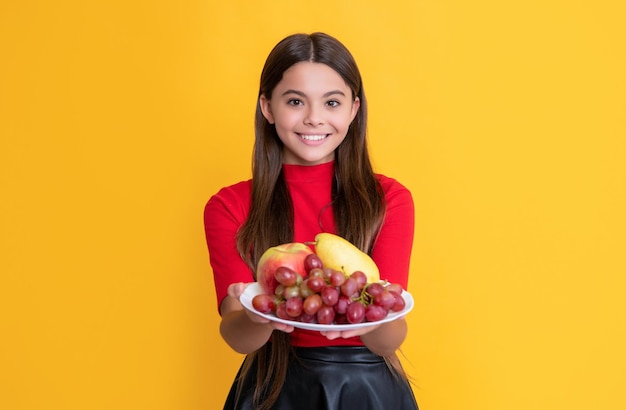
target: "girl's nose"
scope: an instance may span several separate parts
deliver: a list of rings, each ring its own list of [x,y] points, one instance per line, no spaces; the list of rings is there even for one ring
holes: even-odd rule
[[[305,124],[311,126],[317,126],[323,124],[323,117],[321,112],[321,108],[317,107],[313,105],[309,105],[304,121]]]

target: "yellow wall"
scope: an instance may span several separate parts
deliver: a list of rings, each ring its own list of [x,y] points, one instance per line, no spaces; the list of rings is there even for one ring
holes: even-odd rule
[[[410,333],[404,347],[408,371],[416,378],[416,395],[423,410],[624,409],[626,372],[625,242],[626,176],[626,7],[622,0],[568,1],[319,1],[308,4],[290,1],[54,1],[0,1],[0,409],[109,409],[187,410],[218,409],[242,357],[231,352],[219,338],[215,298],[202,229],[202,205],[219,187],[249,177],[256,84],[264,58],[276,41],[292,32],[322,30],[337,36],[354,52],[363,73],[371,111],[371,146],[376,169],[404,182],[415,193],[417,225],[410,288],[418,303],[409,318]]]

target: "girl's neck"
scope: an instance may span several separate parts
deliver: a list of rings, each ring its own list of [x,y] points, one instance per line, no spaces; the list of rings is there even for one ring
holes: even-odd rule
[[[330,162],[309,166],[290,164],[283,164],[283,171],[285,179],[289,181],[306,181],[330,178],[334,175],[334,161],[330,161]]]

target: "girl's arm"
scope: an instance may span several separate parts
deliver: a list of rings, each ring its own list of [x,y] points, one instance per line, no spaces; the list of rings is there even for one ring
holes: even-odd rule
[[[391,356],[402,345],[407,333],[407,325],[404,318],[401,318],[376,326],[367,327],[348,331],[327,331],[320,332],[330,340],[341,338],[351,338],[356,336],[360,336],[362,341],[369,350],[380,356]]]
[[[270,321],[243,308],[239,300],[239,298],[248,284],[240,283],[236,283],[229,286],[228,291],[228,295],[223,301],[221,305],[220,311],[222,318],[220,325],[220,332],[223,338],[230,347],[239,353],[246,354],[254,352],[265,344],[269,339],[274,329],[286,332],[291,332],[294,330],[293,326]]]
[[[407,333],[407,324],[404,318],[401,318],[381,325],[366,334],[361,335],[361,339],[366,346],[373,352],[381,356],[390,356],[395,353],[397,349],[399,349],[405,338]]]
[[[241,183],[223,189],[209,200],[205,208],[204,217],[205,232],[213,274],[219,311],[221,316],[220,329],[221,336],[230,347],[237,352],[246,354],[254,351],[264,345],[269,339],[274,329],[289,332],[293,331],[293,327],[276,323],[272,323],[260,316],[252,313],[244,309],[239,300],[248,283],[254,282],[254,278],[251,271],[239,254],[236,247],[236,237],[237,231],[246,218],[249,205],[249,184]]]
[[[381,279],[402,285],[404,289],[407,289],[414,230],[414,205],[410,191],[394,180],[383,177],[381,181],[387,201],[387,210],[384,224],[374,246],[372,257],[380,269]],[[407,324],[404,317],[396,320],[376,326],[341,332],[336,331],[322,332],[328,339],[345,338],[360,336],[363,343],[373,352],[382,356],[390,356],[401,346],[407,334]]]

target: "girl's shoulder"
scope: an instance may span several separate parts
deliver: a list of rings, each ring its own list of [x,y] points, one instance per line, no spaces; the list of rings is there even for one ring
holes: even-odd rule
[[[409,192],[408,188],[406,187],[396,179],[380,174],[375,174],[385,194],[388,194],[394,192]]]
[[[247,180],[245,181],[241,181],[221,188],[212,196],[210,198],[207,203],[207,209],[213,206],[217,206],[229,208],[239,208],[245,210],[249,208],[251,197],[251,180]]]
[[[251,180],[245,180],[220,188],[218,192],[213,196],[235,196],[242,197],[249,196],[251,191]]]

